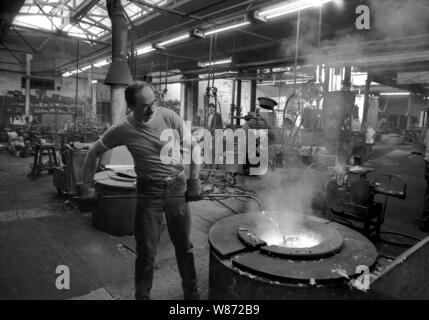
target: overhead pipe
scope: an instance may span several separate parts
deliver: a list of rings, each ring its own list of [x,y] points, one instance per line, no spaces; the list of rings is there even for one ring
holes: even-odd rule
[[[124,117],[126,112],[125,93],[125,87],[131,83],[132,79],[127,60],[127,45],[128,25],[126,17],[120,0],[107,0],[106,5],[111,22],[112,28],[112,62],[105,79],[104,83],[111,86],[111,122],[114,123],[118,121]]]

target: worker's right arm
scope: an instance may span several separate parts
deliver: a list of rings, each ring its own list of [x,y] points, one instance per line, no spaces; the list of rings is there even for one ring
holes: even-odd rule
[[[83,183],[81,186],[81,198],[84,200],[92,200],[96,198],[96,194],[94,184],[93,182],[97,167],[97,160],[102,154],[108,150],[108,149],[99,139],[90,149],[87,154],[84,162],[83,171]]]
[[[94,200],[96,197],[95,187],[93,182],[97,167],[97,160],[102,154],[108,150],[118,146],[124,144],[123,139],[125,135],[124,126],[120,123],[114,125],[107,129],[103,135],[91,148],[88,152],[84,163],[83,170],[83,183],[81,186],[81,198],[85,200]]]

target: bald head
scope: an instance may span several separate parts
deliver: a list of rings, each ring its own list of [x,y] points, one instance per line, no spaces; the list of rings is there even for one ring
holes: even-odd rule
[[[143,105],[147,105],[153,103],[156,97],[153,88],[147,83],[143,81],[135,81],[125,89],[125,99],[129,108],[133,110],[137,107]]]

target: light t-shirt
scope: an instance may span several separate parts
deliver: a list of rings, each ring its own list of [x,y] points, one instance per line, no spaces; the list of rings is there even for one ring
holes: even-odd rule
[[[424,139],[425,151],[426,149],[425,156],[425,160],[428,161],[429,161],[429,129],[426,129],[426,131]]]
[[[210,114],[209,113],[208,120],[208,128],[209,130],[212,129],[212,123],[214,115],[214,113]]]
[[[181,160],[175,158],[172,164],[167,164],[162,162],[160,157],[162,148],[169,141],[161,141],[160,136],[164,129],[176,129],[179,135],[181,141],[175,141],[178,145],[183,139],[183,120],[173,111],[166,108],[157,106],[151,119],[147,122],[143,124],[137,122],[134,118],[132,113],[119,122],[109,128],[99,140],[105,147],[110,149],[124,144],[130,152],[134,160],[135,169],[136,173],[139,178],[154,179],[161,179],[179,174],[184,170]]]

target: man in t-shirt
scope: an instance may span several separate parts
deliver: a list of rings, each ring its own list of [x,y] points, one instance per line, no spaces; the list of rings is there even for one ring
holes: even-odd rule
[[[425,170],[424,174],[426,182],[426,188],[424,201],[423,210],[419,226],[422,231],[429,232],[429,129],[426,129],[426,131],[424,137],[425,155],[424,159],[425,165]]]
[[[210,130],[219,129],[223,129],[223,122],[222,118],[220,114],[216,112],[216,107],[214,103],[210,103],[208,106],[208,111],[207,129]]]
[[[177,129],[177,139],[174,143],[186,145],[197,145],[190,141],[184,141],[192,137],[183,137],[183,121],[175,112],[157,105],[155,93],[151,86],[142,81],[136,81],[125,89],[125,99],[129,108],[133,111],[122,120],[110,127],[98,141],[90,149],[84,164],[84,179],[82,187],[82,198],[87,200],[96,198],[93,180],[96,169],[97,158],[109,149],[122,145],[126,145],[134,160],[137,177],[137,193],[144,195],[172,195],[181,197],[173,197],[138,199],[136,208],[135,233],[137,256],[135,266],[135,299],[149,299],[153,281],[154,263],[157,246],[159,242],[164,212],[170,237],[174,245],[179,272],[181,276],[185,299],[199,299],[192,244],[190,240],[191,220],[190,212],[187,201],[202,200],[199,176],[199,167],[195,162],[191,162],[189,177],[186,185],[186,176],[181,159],[171,158],[169,163],[161,160],[161,150],[169,141],[161,141],[160,136],[164,129]]]

